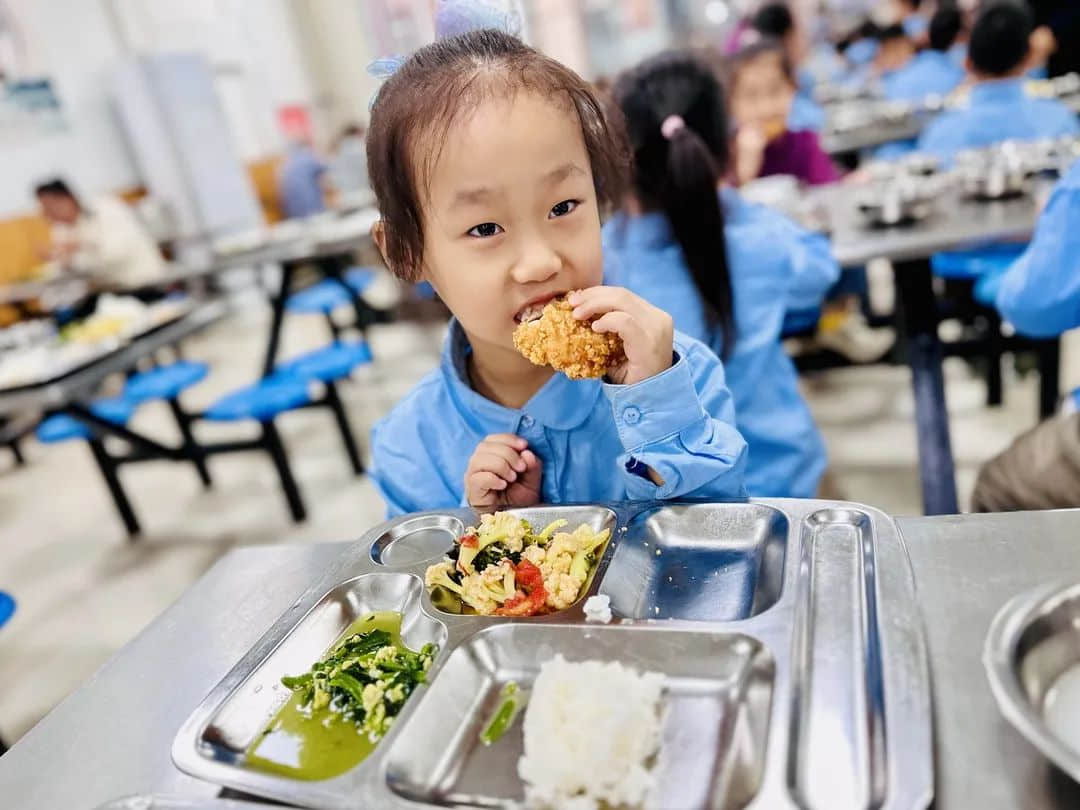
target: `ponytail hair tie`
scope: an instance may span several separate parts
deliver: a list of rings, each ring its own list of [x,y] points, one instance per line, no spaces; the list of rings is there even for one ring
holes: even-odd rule
[[[686,125],[684,119],[678,115],[669,115],[662,123],[660,129],[663,136],[666,140],[671,140],[677,132],[684,129]]]

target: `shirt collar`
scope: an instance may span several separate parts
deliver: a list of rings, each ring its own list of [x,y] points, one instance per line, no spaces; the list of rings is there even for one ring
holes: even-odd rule
[[[979,103],[1009,101],[1015,101],[1026,97],[1025,82],[1024,78],[1012,78],[979,82],[970,89],[972,104]]]
[[[467,359],[471,350],[465,333],[456,319],[452,318],[441,361],[441,372],[454,399],[459,405],[459,411],[482,432],[517,432],[520,421],[527,416],[539,424],[558,430],[569,430],[582,425],[593,411],[597,400],[602,394],[601,380],[571,380],[563,374],[556,373],[521,409],[507,408],[482,396],[474,390],[468,382]]]

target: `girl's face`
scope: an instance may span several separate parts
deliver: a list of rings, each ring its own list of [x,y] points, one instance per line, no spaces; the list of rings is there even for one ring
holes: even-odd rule
[[[784,71],[779,55],[764,53],[740,66],[733,77],[730,102],[731,115],[738,127],[755,126],[761,129],[770,140],[784,133],[796,90]]]
[[[564,293],[601,284],[603,273],[599,212],[589,160],[579,120],[573,108],[549,100],[535,93],[521,91],[509,97],[485,100],[474,113],[451,127],[432,172],[424,206],[424,278],[430,281],[468,334],[475,352],[495,347],[513,350],[512,335],[523,309]]]

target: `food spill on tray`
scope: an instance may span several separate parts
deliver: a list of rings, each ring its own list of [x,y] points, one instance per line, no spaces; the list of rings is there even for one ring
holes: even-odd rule
[[[500,701],[480,735],[481,742],[485,745],[490,746],[503,736],[513,724],[521,708],[528,701],[528,693],[522,691],[516,681],[509,681],[500,692]]]
[[[663,674],[640,672],[617,661],[568,662],[559,654],[542,665],[534,683],[523,722],[524,753],[518,764],[518,772],[525,784],[526,807],[547,810],[598,810],[605,807],[636,808],[643,807],[656,780],[655,766],[661,742]]]
[[[609,528],[598,533],[585,523],[571,532],[561,531],[569,522],[556,520],[537,533],[527,521],[509,512],[482,515],[479,527],[469,527],[443,561],[428,567],[425,578],[434,606],[451,613],[471,612],[482,615],[531,616],[564,609],[576,602],[610,535]]]
[[[247,751],[246,762],[256,769],[308,780],[327,779],[342,774],[362,761],[383,737],[416,687],[424,682],[436,651],[435,644],[426,644],[418,653],[408,649],[400,638],[401,613],[388,611],[365,615],[348,627],[340,641],[305,674],[282,677],[282,684],[294,691],[291,697]]]
[[[593,332],[591,321],[574,319],[573,308],[564,296],[549,301],[541,310],[535,306],[527,307],[519,316],[520,323],[512,337],[517,350],[535,365],[549,366],[573,379],[599,378],[626,359],[622,341],[618,334]]]

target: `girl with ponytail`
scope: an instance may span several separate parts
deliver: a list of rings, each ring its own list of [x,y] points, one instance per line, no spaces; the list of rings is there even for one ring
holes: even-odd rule
[[[781,328],[786,310],[815,308],[839,273],[825,237],[805,231],[778,213],[743,201],[734,190],[720,187],[729,170],[729,133],[722,88],[709,66],[690,53],[670,52],[649,59],[617,79],[612,94],[624,116],[633,154],[632,189],[621,212],[605,225],[604,236],[612,283],[624,286],[673,316],[676,328],[708,344],[722,358],[736,407],[736,423],[750,447],[745,485],[752,496],[814,497],[826,465],[824,444],[798,389],[797,371],[781,347]]]

